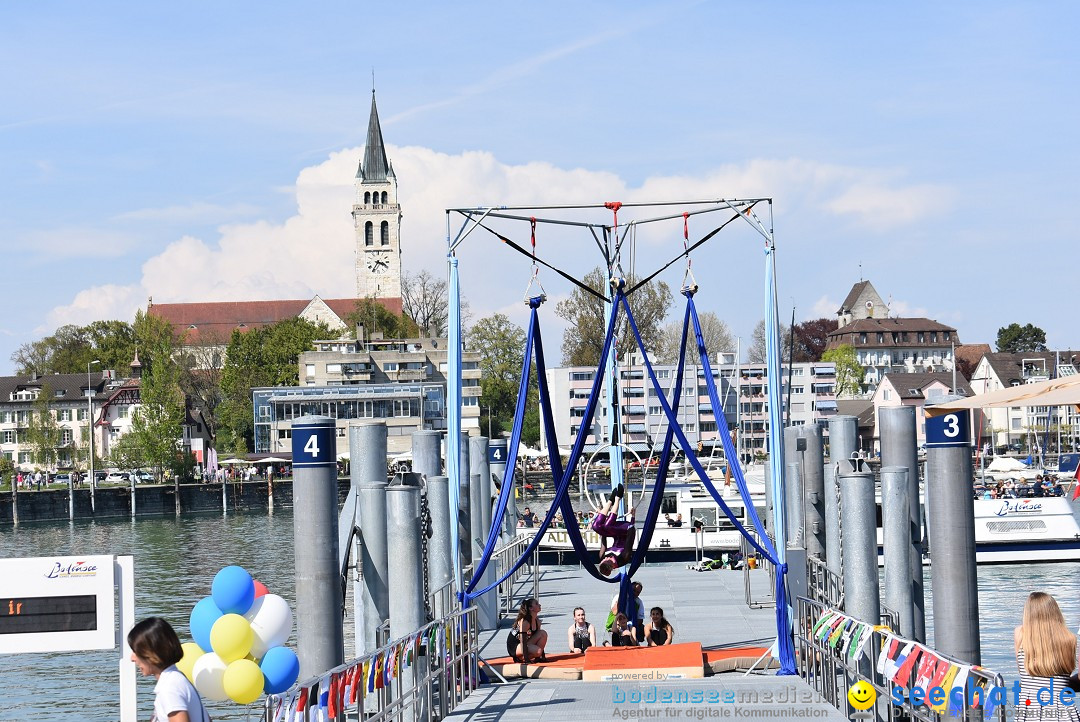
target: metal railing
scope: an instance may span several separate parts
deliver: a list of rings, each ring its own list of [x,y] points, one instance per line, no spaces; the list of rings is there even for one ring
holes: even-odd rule
[[[501,616],[515,613],[521,601],[515,602],[517,598],[524,599],[530,596],[539,600],[539,545],[532,554],[531,564],[527,562],[520,567],[497,587],[497,611]],[[492,555],[491,562],[495,564],[496,574],[500,576],[524,554],[532,537],[528,535],[518,535],[515,539]],[[518,586],[523,582],[528,586],[530,570],[531,565],[531,592],[518,592]]]
[[[925,705],[912,706],[909,702],[916,678],[914,672],[902,687],[905,691],[905,703],[897,704],[893,695],[894,684],[876,669],[877,654],[882,647],[884,630],[877,628],[873,630],[866,655],[857,661],[850,658],[812,635],[813,625],[830,606],[805,597],[798,597],[795,621],[795,639],[797,662],[800,676],[824,698],[844,714],[849,715],[853,712],[848,703],[848,690],[860,680],[870,683],[876,693],[876,701],[870,709],[858,714],[868,719],[889,720],[898,719],[919,720],[923,722],[941,722],[945,720],[993,720],[1005,722],[1008,711],[1015,708],[1006,704],[999,705],[989,717],[984,716],[983,706],[971,707],[966,704],[959,715],[950,715],[947,701],[943,712],[937,712]],[[1004,680],[1000,674],[982,667],[970,666],[967,684],[968,688],[976,684],[985,688],[979,699],[985,700],[990,687],[1004,688]],[[931,650],[937,658],[958,666],[969,666],[964,662]],[[902,645],[911,640],[901,640]]]
[[[844,609],[844,590],[843,577],[831,571],[823,560],[807,555],[807,589],[811,598],[817,601],[837,609]]]
[[[757,556],[757,552],[746,537],[741,537],[740,550],[745,561],[743,568],[743,578],[745,602],[749,608],[758,609],[762,608],[775,607],[775,591],[776,571],[775,566],[765,558]],[[749,561],[751,557],[757,558],[757,567],[763,571],[767,571],[769,575],[769,593],[757,599],[754,598],[751,586],[751,570]],[[751,530],[746,529],[750,534],[754,534],[756,541],[758,536]],[[769,539],[776,546],[770,534]]]
[[[429,722],[434,719],[443,719],[474,690],[479,679],[477,609],[460,610],[430,623],[413,633],[384,645],[376,651],[301,682],[282,695],[267,695],[262,720],[272,722],[282,705],[294,706],[302,693],[307,701],[305,711],[292,718],[305,721],[323,718],[341,722],[345,720]],[[355,679],[360,688],[353,702],[351,694],[344,697],[335,717],[317,712],[324,683],[328,683],[340,701],[347,684]],[[391,667],[396,670],[386,684],[369,686],[369,679],[353,676],[375,665],[377,660],[393,659],[402,655],[406,657]]]

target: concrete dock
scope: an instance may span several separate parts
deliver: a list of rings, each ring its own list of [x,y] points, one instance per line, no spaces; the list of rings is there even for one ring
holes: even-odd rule
[[[465,699],[447,719],[475,722],[513,722],[600,719],[700,719],[725,718],[846,720],[844,714],[832,707],[797,676],[775,676],[775,670],[758,670],[745,677],[743,672],[729,672],[698,679],[679,679],[653,683],[533,680],[484,685]],[[772,606],[756,609],[746,606],[743,572],[730,570],[699,572],[688,569],[686,563],[644,564],[634,578],[642,583],[645,611],[659,605],[675,631],[675,642],[697,641],[705,650],[744,647],[769,647],[775,639],[775,612]],[[578,566],[544,566],[540,582],[541,622],[549,634],[548,655],[568,652],[567,633],[575,606],[582,606],[597,631],[597,642],[602,644],[604,623],[617,585],[599,582]],[[498,631],[481,633],[481,657],[488,659],[506,656],[505,641],[512,618],[503,618]],[[771,599],[769,575],[764,570],[751,570],[753,600]],[[532,581],[520,583],[515,602],[532,595]]]

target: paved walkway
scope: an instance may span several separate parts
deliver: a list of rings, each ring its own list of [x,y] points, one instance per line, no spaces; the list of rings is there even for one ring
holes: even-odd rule
[[[464,722],[579,721],[589,719],[703,719],[744,717],[783,720],[805,717],[823,720],[847,720],[797,677],[778,677],[770,672],[753,674],[727,673],[699,679],[669,680],[659,684],[531,680],[483,686],[467,698],[448,719]],[[634,578],[643,584],[642,598],[646,609],[660,605],[675,630],[675,642],[699,641],[705,649],[770,645],[775,637],[775,612],[773,608],[753,609],[746,606],[742,571],[695,572],[684,563],[645,564]],[[574,606],[582,606],[601,636],[612,596],[618,586],[597,581],[578,566],[543,567],[540,585],[541,619],[550,636],[549,653],[568,652],[567,635]],[[498,631],[482,633],[480,643],[483,658],[505,657],[505,639],[511,620],[504,619]],[[757,570],[750,572],[755,600],[771,596],[768,572]],[[519,601],[532,593],[531,581],[520,586]]]

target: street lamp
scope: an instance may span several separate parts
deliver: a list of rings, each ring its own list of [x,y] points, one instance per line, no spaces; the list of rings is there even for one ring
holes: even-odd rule
[[[93,386],[91,382],[91,366],[100,364],[100,360],[95,360],[87,362],[87,377],[88,385],[87,389],[88,409],[89,460],[90,490],[92,511],[96,511],[95,497],[96,483],[94,464],[93,403]]]

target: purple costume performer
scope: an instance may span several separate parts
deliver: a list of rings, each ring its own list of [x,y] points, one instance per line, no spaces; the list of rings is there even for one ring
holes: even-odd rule
[[[613,512],[608,514],[597,514],[590,526],[602,537],[602,546],[601,557],[608,555],[615,557],[617,563],[622,564],[631,557],[628,547],[632,547],[636,530],[633,521],[617,521],[617,514]],[[612,545],[607,548],[605,537],[612,537]]]

